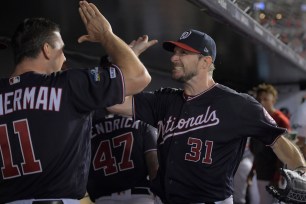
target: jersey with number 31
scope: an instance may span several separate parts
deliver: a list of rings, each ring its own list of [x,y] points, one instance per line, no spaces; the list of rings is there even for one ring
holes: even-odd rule
[[[162,187],[166,193],[163,197],[165,197],[169,203],[197,203],[221,201],[229,197],[233,194],[233,177],[244,151],[244,148],[248,137],[254,137],[261,141],[267,145],[271,145],[279,135],[280,135],[286,130],[277,127],[275,122],[258,102],[253,98],[246,94],[242,94],[220,84],[216,84],[208,90],[196,96],[186,96],[182,90],[167,88],[158,90],[154,92],[146,92],[135,95],[134,99],[135,115],[136,119],[142,120],[158,128],[159,137],[158,140],[158,148],[160,159],[160,164],[159,175],[162,179],[163,183]]]

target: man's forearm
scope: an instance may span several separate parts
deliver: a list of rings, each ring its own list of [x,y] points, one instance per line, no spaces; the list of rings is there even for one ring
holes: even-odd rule
[[[131,48],[122,40],[112,32],[104,32],[103,35],[103,40],[101,43],[107,53],[111,58],[113,63],[117,65],[122,71],[125,79],[126,91],[126,95],[130,95],[138,93],[144,89],[150,82],[151,78],[146,68],[135,54]]]
[[[281,138],[280,136],[272,147],[273,150],[277,156],[283,163],[287,165],[288,168],[293,170],[297,168],[297,167],[304,166],[306,165],[305,162],[304,158],[298,147],[296,146],[291,142],[287,139],[285,137],[281,136]]]

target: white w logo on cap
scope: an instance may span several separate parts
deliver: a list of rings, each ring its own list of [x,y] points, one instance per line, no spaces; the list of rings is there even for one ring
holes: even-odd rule
[[[191,31],[187,31],[185,32],[181,35],[180,40],[185,39],[188,37],[189,37],[189,36],[191,33]]]

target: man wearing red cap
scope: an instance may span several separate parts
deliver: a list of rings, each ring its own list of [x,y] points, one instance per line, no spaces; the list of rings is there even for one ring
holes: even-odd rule
[[[155,182],[151,188],[167,203],[174,204],[183,203],[202,203],[233,204],[233,178],[243,154],[246,142],[248,137],[253,137],[270,146],[283,163],[287,164],[288,168],[293,169],[306,165],[303,157],[294,145],[282,136],[286,129],[277,127],[275,122],[259,102],[249,95],[240,93],[215,82],[213,78],[214,63],[216,56],[216,46],[214,41],[208,34],[195,30],[188,30],[176,41],[168,41],[163,43],[163,48],[174,53],[171,59],[172,65],[172,78],[179,81],[183,82],[184,89],[162,88],[153,92],[143,92],[126,99],[124,104],[111,107],[111,111],[127,115],[132,115],[136,118],[144,121],[158,128],[159,138],[158,136],[159,170]]]

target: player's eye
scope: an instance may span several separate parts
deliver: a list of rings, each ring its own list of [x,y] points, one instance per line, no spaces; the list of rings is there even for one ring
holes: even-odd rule
[[[182,50],[182,51],[177,53],[178,55],[183,56],[190,54],[186,51]]]
[[[184,51],[183,50],[182,54],[185,55],[190,54],[188,52]]]

